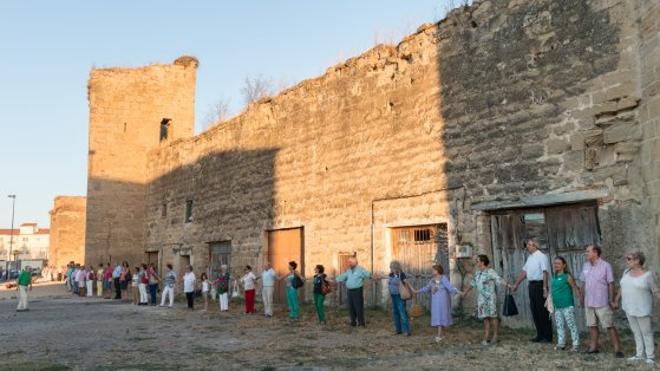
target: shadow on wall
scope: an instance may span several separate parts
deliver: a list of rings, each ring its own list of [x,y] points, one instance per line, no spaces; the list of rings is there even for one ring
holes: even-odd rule
[[[569,0],[536,0],[520,2],[510,7],[510,0],[492,0],[482,2],[472,7],[455,10],[438,26],[438,75],[441,94],[440,114],[445,124],[441,137],[445,150],[446,162],[444,171],[449,189],[462,188],[462,195],[448,193],[448,198],[465,197],[461,204],[467,206],[457,212],[457,244],[470,243],[475,246],[474,254],[485,253],[492,257],[489,214],[471,210],[470,205],[485,201],[516,199],[521,196],[539,195],[567,186],[575,179],[561,170],[561,161],[554,156],[546,156],[545,142],[552,134],[564,134],[577,129],[562,122],[565,102],[585,92],[585,82],[617,68],[619,60],[619,31],[610,21],[607,10],[594,10],[589,2]],[[490,265],[496,269],[502,262],[494,262]]]
[[[165,265],[163,259],[176,264],[175,258],[179,255],[189,255],[197,273],[208,266],[210,242],[231,241],[234,263],[243,265],[254,262],[260,256],[264,229],[271,225],[275,213],[273,184],[276,149],[219,151],[205,155],[193,162],[170,170],[166,170],[176,151],[184,151],[175,145],[161,149],[160,157],[153,157],[149,170],[152,174],[163,173],[145,185],[94,178],[89,181],[96,191],[114,195],[114,201],[127,207],[105,208],[101,200],[90,197],[88,201],[88,225],[94,226],[88,230],[87,238],[95,248],[87,251],[88,261],[92,263],[123,260],[128,260],[131,266],[150,260],[147,251],[159,252],[159,266]]]
[[[264,231],[270,227],[277,212],[274,201],[275,158],[277,149],[260,149],[255,150],[236,150],[212,152],[191,163],[176,168],[160,175],[147,185],[146,198],[146,213],[145,248],[150,251],[162,251],[161,257],[177,265],[178,256],[189,256],[196,271],[200,272],[208,268],[213,243],[230,242],[230,266],[237,267],[249,264],[254,265],[265,252],[263,239]],[[177,147],[164,148],[159,158],[170,158],[168,151],[176,151]],[[153,162],[152,173],[157,173],[159,164],[157,160]]]

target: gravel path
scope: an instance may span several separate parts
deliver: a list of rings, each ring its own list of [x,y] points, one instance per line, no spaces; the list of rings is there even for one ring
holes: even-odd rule
[[[22,370],[35,369],[90,369],[113,370],[145,369],[152,370],[185,369],[248,369],[261,370],[284,369],[411,369],[518,370],[541,369],[545,370],[650,369],[644,365],[631,366],[624,361],[614,359],[609,346],[604,344],[604,353],[598,355],[574,354],[553,351],[552,346],[527,343],[532,332],[504,330],[497,348],[480,346],[480,324],[468,319],[453,327],[441,345],[433,342],[434,329],[428,327],[428,317],[414,319],[412,337],[392,336],[390,320],[386,311],[367,311],[368,327],[364,329],[352,329],[346,325],[346,312],[330,308],[328,326],[315,325],[311,306],[303,306],[303,320],[294,326],[289,325],[283,308],[279,308],[274,318],[268,319],[258,315],[247,316],[240,314],[240,305],[236,302],[229,313],[219,313],[214,306],[206,313],[199,310],[187,311],[182,303],[177,303],[175,308],[140,307],[109,300],[71,297],[60,285],[34,287],[29,313],[15,313],[16,302],[9,291],[0,292],[0,325],[3,343],[0,347],[0,369]],[[624,349],[629,356],[633,347],[630,336],[624,336]]]

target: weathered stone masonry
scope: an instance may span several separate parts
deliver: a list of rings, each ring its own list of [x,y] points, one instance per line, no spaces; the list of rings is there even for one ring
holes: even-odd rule
[[[86,201],[85,197],[79,196],[57,196],[54,200],[54,204],[53,208],[50,212],[50,231],[49,260],[48,264],[58,269],[72,261],[79,262],[85,262],[85,233],[86,215]]]
[[[492,255],[489,215],[496,210],[592,200],[596,202],[602,242],[608,258],[620,273],[624,251],[635,246],[648,253],[652,267],[657,266],[660,229],[660,130],[659,5],[655,1],[489,0],[455,11],[438,24],[424,26],[396,46],[379,46],[328,70],[324,76],[304,81],[274,97],[250,106],[244,113],[197,136],[192,136],[196,61],[185,57],[172,64],[139,68],[93,70],[90,79],[90,160],[86,251],[91,263],[107,258],[143,261],[146,251],[158,253],[159,261],[177,263],[184,254],[200,272],[208,265],[210,242],[231,241],[233,266],[261,263],[267,255],[269,230],[303,226],[305,273],[310,277],[314,264],[324,264],[332,272],[338,270],[338,254],[355,252],[366,267],[384,271],[392,256],[391,227],[447,223],[450,248],[467,244]],[[173,131],[166,141],[159,141],[158,129],[163,118],[172,119]],[[184,222],[186,201],[194,201],[192,222]]]

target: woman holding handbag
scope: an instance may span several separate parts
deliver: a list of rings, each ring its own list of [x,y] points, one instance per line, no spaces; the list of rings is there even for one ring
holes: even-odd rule
[[[405,336],[410,336],[409,317],[406,308],[406,300],[409,300],[412,296],[412,290],[406,281],[406,276],[402,269],[400,262],[396,261],[392,261],[390,264],[390,272],[388,280],[388,289],[390,294],[392,305],[392,312],[395,329],[395,334],[405,334]]]
[[[444,269],[439,263],[433,266],[432,278],[426,286],[414,292],[419,293],[429,293],[431,296],[431,327],[437,327],[438,331],[434,341],[441,342],[443,339],[442,329],[448,327],[453,324],[451,313],[451,294],[462,294],[459,290],[452,286],[448,278],[444,274]]]
[[[280,278],[281,279],[286,279],[286,287],[287,299],[289,310],[289,320],[293,322],[294,321],[298,321],[300,313],[298,299],[298,289],[304,285],[304,278],[301,274],[296,271],[298,264],[294,261],[290,261],[288,265],[289,274]]]
[[[318,320],[322,324],[326,323],[325,319],[324,306],[325,295],[329,293],[331,290],[329,282],[327,280],[327,276],[324,272],[324,265],[316,265],[315,269],[315,273],[313,281],[313,288],[314,302]]]

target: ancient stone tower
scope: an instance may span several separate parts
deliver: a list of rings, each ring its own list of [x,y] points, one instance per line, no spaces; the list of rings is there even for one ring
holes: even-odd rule
[[[193,136],[194,126],[194,96],[198,61],[194,57],[179,57],[171,65],[154,65],[138,68],[104,68],[91,70],[88,86],[88,96],[90,108],[90,124],[89,133],[86,247],[85,261],[89,264],[127,259],[133,265],[144,261],[144,225],[147,153],[151,150],[180,138]]]

